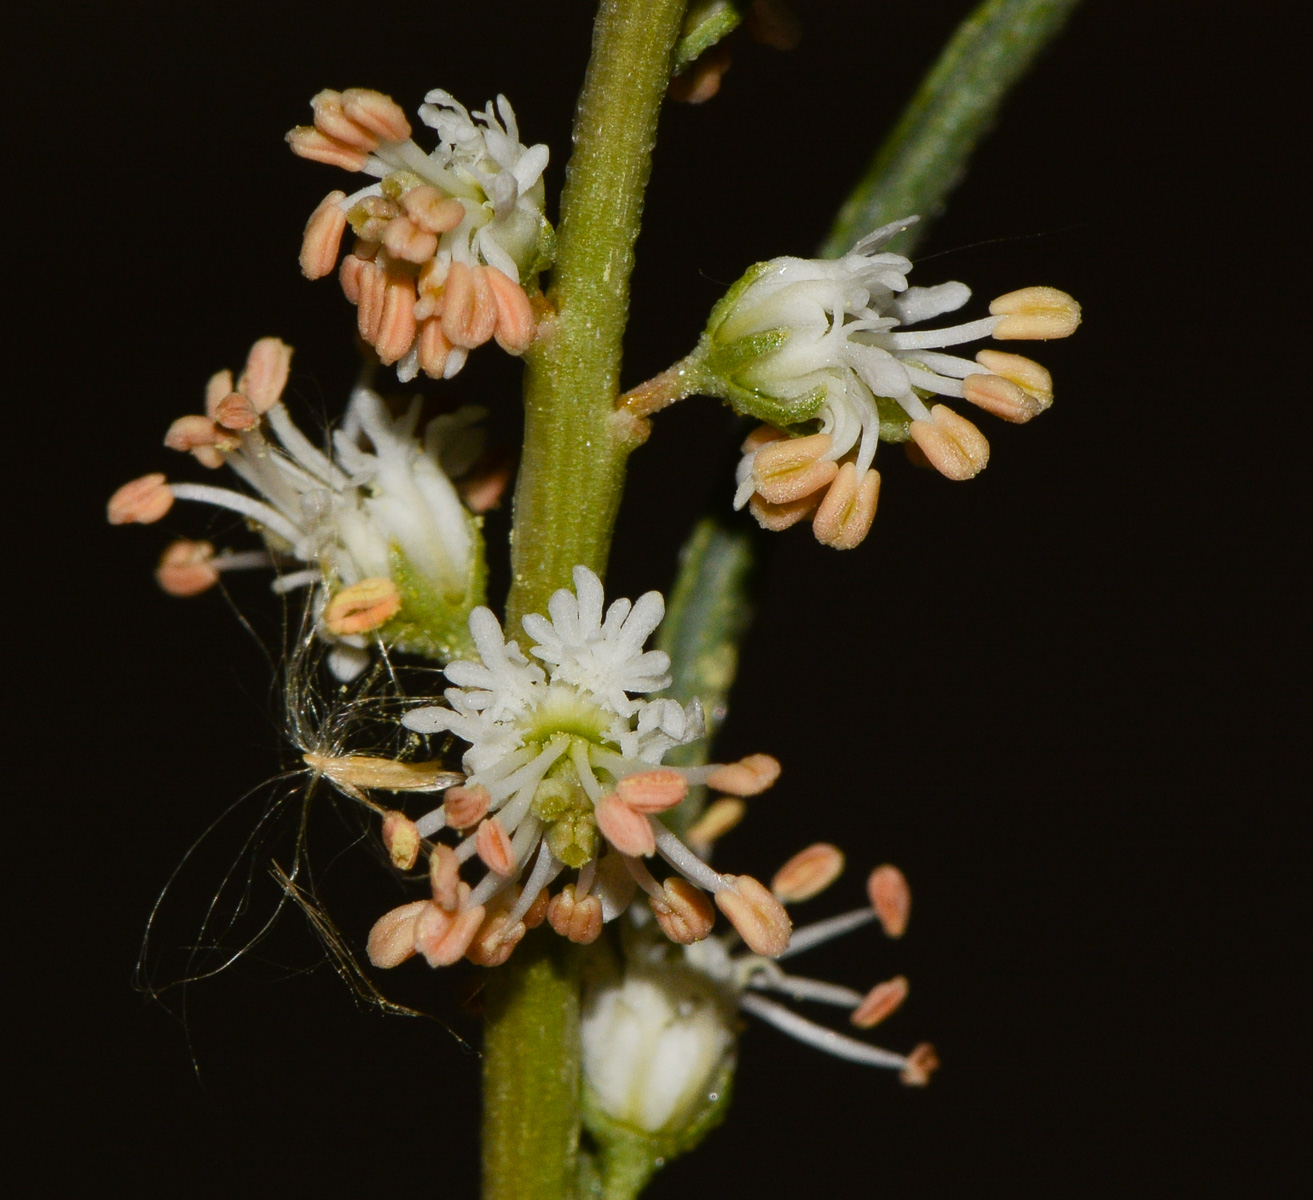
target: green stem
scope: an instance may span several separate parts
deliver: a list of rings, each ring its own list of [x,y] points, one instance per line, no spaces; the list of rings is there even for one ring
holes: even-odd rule
[[[931,217],[962,178],[977,143],[992,126],[1004,97],[1028,70],[1044,46],[1060,31],[1080,0],[985,0],[955,33],[858,185],[840,210],[820,252],[823,257],[838,257],[869,230],[912,213]],[[924,230],[924,222],[890,244],[906,254]]]
[[[573,154],[566,172],[550,300],[558,314],[526,357],[525,439],[516,494],[512,554],[512,585],[507,607],[508,627],[513,628],[525,613],[543,610],[551,591],[570,584],[571,569],[579,563],[603,573],[622,489],[627,455],[639,440],[632,418],[614,412],[634,255],[660,105],[665,92],[686,0],[603,0],[595,27],[593,51],[576,117]]]
[[[564,1200],[574,1194],[579,1144],[578,975],[576,955],[544,935],[530,935],[507,964],[490,972],[484,1037],[483,1200]]]

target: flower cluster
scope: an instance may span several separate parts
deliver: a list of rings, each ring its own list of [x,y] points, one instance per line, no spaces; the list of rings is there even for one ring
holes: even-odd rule
[[[368,662],[367,635],[445,659],[467,646],[464,623],[483,593],[482,539],[474,513],[494,503],[506,481],[505,472],[470,481],[464,502],[449,477],[468,472],[481,452],[480,409],[466,409],[431,420],[419,436],[419,399],[394,418],[379,395],[363,385],[354,389],[343,424],[333,433],[331,454],[321,451],[296,427],[280,398],[288,378],[292,349],[274,337],[256,342],[235,385],[230,371],[214,374],[206,388],[206,413],[181,417],[168,429],[165,446],[190,453],[206,468],[230,467],[255,494],[197,483],[168,483],[163,473],[150,474],[121,487],[108,504],[111,523],[149,523],[161,519],[178,499],[197,501],[239,513],[262,532],[268,551],[217,554],[211,543],[180,540],[166,550],[156,575],[163,588],[174,595],[195,595],[216,583],[222,570],[260,565],[276,568],[275,591],[314,587],[312,607],[319,635],[334,644],[329,664],[340,679],[356,676]]]
[[[839,260],[776,259],[754,266],[716,306],[697,355],[716,381],[717,390],[739,410],[767,421],[746,440],[737,473],[736,508],[748,504],[763,527],[781,530],[811,515],[815,534],[821,542],[843,550],[859,544],[871,529],[881,480],[873,465],[878,440],[912,441],[926,460],[948,478],[964,481],[985,467],[990,446],[975,425],[943,404],[926,404],[936,396],[960,398],[1008,421],[1025,422],[1052,404],[1052,380],[1043,366],[1018,355],[985,348],[972,360],[942,352],[946,348],[992,336],[999,340],[1038,340],[1067,337],[1079,326],[1080,308],[1071,297],[1053,288],[1031,287],[994,299],[988,317],[951,327],[910,331],[905,328],[962,308],[972,293],[962,282],[910,288],[908,258],[881,249],[917,219],[913,216],[875,230]]]
[[[439,145],[427,155],[411,138],[411,126],[400,107],[387,96],[365,89],[321,92],[313,98],[314,125],[295,128],[286,136],[295,154],[376,177],[380,180],[350,195],[336,190],[324,198],[307,223],[301,253],[302,271],[311,280],[332,272],[348,224],[357,238],[338,273],[344,292],[357,308],[360,334],[405,382],[422,370],[433,378],[451,377],[463,367],[469,350],[493,339],[516,355],[526,349],[537,332],[534,311],[525,288],[549,262],[552,233],[544,215],[543,173],[550,153],[545,145],[523,146],[509,101],[503,96],[473,116],[444,90],[429,91],[418,115],[438,135]]]
[[[868,905],[794,930],[790,946],[775,960],[741,949],[730,935],[713,936],[680,948],[652,937],[639,909],[625,932],[623,965],[600,971],[587,991],[581,1028],[584,1076],[590,1100],[608,1119],[653,1135],[673,1136],[700,1117],[700,1110],[719,1101],[725,1075],[732,1066],[737,1029],[736,1010],[750,1013],[805,1043],[852,1062],[897,1070],[906,1085],[925,1085],[938,1062],[933,1047],[923,1043],[905,1055],[888,1051],[809,1020],[766,994],[848,1009],[851,1025],[869,1030],[894,1012],[909,994],[906,977],[896,975],[863,993],[841,985],[785,973],[778,962],[878,920],[889,938],[901,937],[907,925],[911,896],[901,871],[888,864],[875,869],[867,879]],[[795,904],[816,896],[838,877],[844,866],[843,855],[834,845],[816,844],[794,856],[772,879],[772,892],[782,904]]]
[[[395,812],[384,821],[384,838],[398,866],[413,867],[427,841],[431,898],[401,906],[378,920],[367,946],[374,965],[391,967],[420,952],[433,967],[467,958],[487,966],[504,962],[528,928],[546,919],[556,932],[580,944],[595,941],[605,923],[623,913],[638,888],[646,892],[656,921],[671,940],[685,945],[706,937],[715,922],[712,900],[756,954],[776,956],[788,946],[790,923],[784,909],[768,889],[752,877],[716,873],[658,817],[681,801],[693,783],[738,795],[758,794],[775,782],[780,766],[765,754],[736,763],[698,767],[661,766],[666,751],[703,735],[701,706],[641,697],[669,685],[667,654],[642,649],[665,613],[661,594],[651,591],[634,603],[618,599],[604,612],[602,584],[590,570],[574,569],[575,593],[561,588],[549,600],[549,615],[525,617],[534,663],[505,634],[490,610],[475,608],[468,621],[478,658],[449,663],[446,705],[413,708],[402,721],[420,734],[453,733],[464,742],[465,783],[447,790],[442,806],[413,821]],[[474,887],[460,878],[460,868],[476,856],[487,870]],[[659,883],[646,864],[656,854],[678,873]],[[579,874],[552,896],[547,889],[568,868]],[[428,842],[445,828],[461,836],[456,845]]]

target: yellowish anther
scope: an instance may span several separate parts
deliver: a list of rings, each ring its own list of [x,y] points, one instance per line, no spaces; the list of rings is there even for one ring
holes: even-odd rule
[[[257,413],[264,414],[277,404],[289,378],[293,348],[275,337],[264,337],[254,343],[248,355],[244,369],[235,389],[248,398]]]
[[[907,1057],[907,1062],[900,1074],[901,1082],[909,1086],[925,1086],[929,1081],[932,1074],[940,1065],[938,1057],[933,1046],[928,1043],[922,1043],[913,1049]]]
[[[759,495],[755,493],[749,499],[749,510],[762,528],[772,532],[783,531],[809,516],[818,508],[822,497],[819,490],[797,500],[783,504],[773,504],[766,501]]]
[[[514,872],[515,862],[511,840],[499,819],[493,817],[483,821],[478,828],[476,842],[478,856],[492,872],[507,878]]]
[[[886,935],[892,938],[900,938],[905,931],[909,919],[911,902],[910,889],[902,872],[891,864],[884,864],[876,868],[868,878],[867,887],[869,899]]]
[[[447,825],[457,830],[473,827],[486,815],[491,802],[491,797],[487,788],[482,785],[473,785],[453,787],[446,792],[444,803],[444,814]]]
[[[687,830],[684,840],[703,858],[718,839],[738,825],[746,813],[746,804],[738,797],[720,797],[707,807],[701,815]]]
[[[345,784],[357,789],[376,789],[397,792],[408,791],[423,792],[439,790],[462,778],[459,774],[447,770],[439,760],[407,762],[380,757],[357,755],[336,756],[305,752],[303,759],[309,767],[337,783]]]
[[[774,757],[764,754],[752,754],[736,763],[718,766],[709,775],[706,782],[711,788],[738,796],[750,796],[759,794],[772,786],[778,779],[781,769],[779,762]]]
[[[500,270],[490,267],[486,271],[486,278],[492,293],[497,313],[497,321],[494,335],[500,347],[511,354],[520,354],[532,344],[538,330],[532,304],[521,286]]]
[[[680,802],[687,795],[688,785],[682,774],[672,768],[657,768],[625,777],[616,784],[616,792],[624,803],[639,813],[653,813],[668,810]]]
[[[218,582],[220,572],[212,565],[215,549],[210,542],[179,539],[171,544],[164,552],[156,569],[156,579],[162,590],[173,596],[186,597],[200,594]]]
[[[374,630],[385,624],[401,610],[402,598],[396,586],[390,579],[380,577],[367,579],[341,590],[329,601],[324,610],[322,622],[327,631],[338,636],[360,634]]]
[[[384,815],[382,827],[382,840],[388,851],[392,863],[398,870],[411,870],[417,861],[421,845],[421,841],[416,824],[400,812],[390,811]]]
[[[649,904],[659,925],[668,938],[677,944],[688,945],[706,938],[714,925],[715,915],[711,900],[706,894],[684,878],[676,876],[666,880],[663,886],[664,902],[649,896]]]
[[[608,793],[595,804],[594,814],[601,833],[620,853],[634,857],[649,856],[655,852],[655,839],[648,818],[630,807],[616,793]]]
[[[810,899],[830,886],[842,873],[845,863],[844,855],[836,846],[826,843],[817,843],[797,853],[781,867],[772,880],[771,891],[784,904],[795,903]]]
[[[908,995],[909,987],[907,979],[900,975],[873,987],[851,1015],[851,1022],[861,1028],[871,1028],[881,1022],[895,1011],[904,1001]]]
[[[503,964],[526,933],[526,926],[522,920],[509,925],[509,914],[503,910],[485,917],[466,952],[466,956],[477,965],[491,967]]]
[[[156,472],[145,475],[122,486],[111,497],[107,506],[107,518],[110,524],[138,523],[147,524],[157,521],[167,514],[174,502],[174,496],[164,474]]]
[[[990,305],[990,314],[1004,318],[995,328],[992,336],[998,340],[1046,340],[1064,338],[1073,334],[1081,321],[1081,307],[1070,295],[1055,288],[1038,286],[1018,290],[996,298]]]
[[[823,457],[832,448],[832,440],[827,434],[820,433],[803,437],[773,441],[761,447],[753,461],[753,473],[757,493],[769,503],[779,505],[797,501],[829,485],[838,473],[838,464]]]
[[[1053,399],[1052,374],[1040,364],[1024,356],[991,349],[982,349],[975,356],[976,362],[993,374],[1012,382],[1039,402],[1041,409],[1049,408]]]
[[[305,227],[299,259],[303,275],[311,281],[328,275],[335,265],[347,223],[346,215],[340,206],[346,195],[340,190],[331,192],[323,199],[311,215]]]
[[[401,906],[390,911],[376,921],[368,936],[366,949],[369,960],[376,967],[386,969],[400,965],[416,953],[416,925],[421,914],[432,906],[426,901],[418,901]]]
[[[206,401],[205,408],[206,414],[212,418],[216,418],[216,411],[220,403],[228,397],[234,390],[232,371],[224,369],[211,376],[206,385]]]
[[[870,469],[858,480],[855,463],[843,464],[816,512],[813,522],[813,532],[821,543],[836,549],[845,550],[854,548],[866,538],[872,525],[878,502],[880,483],[879,473]]]
[[[434,234],[441,234],[456,228],[465,217],[465,209],[461,202],[429,185],[421,185],[407,191],[401,198],[401,204],[408,217],[418,226]]]
[[[966,400],[976,406],[1002,419],[1015,423],[1025,423],[1043,411],[1040,403],[1013,382],[996,375],[977,373],[963,379],[963,393]]]
[[[400,209],[394,201],[382,196],[367,196],[351,207],[347,213],[347,219],[357,237],[371,245],[375,245],[381,241],[389,224],[400,215]]]
[[[933,467],[946,477],[956,481],[964,481],[974,477],[987,465],[989,454],[989,443],[975,425],[940,403],[931,409],[931,421],[917,420],[912,422],[910,427],[911,437]]]
[[[497,325],[498,313],[495,297],[489,281],[487,268],[481,266],[471,267],[461,262],[452,262],[446,279],[442,315],[443,332],[452,345],[467,348],[474,348],[486,342],[492,337]]]
[[[438,243],[438,237],[404,216],[398,216],[387,224],[382,236],[382,245],[394,258],[418,264],[425,262],[435,254]]]
[[[576,897],[574,884],[566,884],[558,894],[550,899],[547,909],[547,920],[556,933],[578,944],[588,944],[596,940],[603,928],[603,913],[600,900],[595,896]]]
[[[341,98],[343,110],[348,118],[381,140],[390,141],[403,141],[411,136],[411,127],[402,109],[388,96],[372,89],[350,88],[343,92]]]
[[[765,886],[750,876],[727,876],[723,877],[729,884],[715,894],[715,903],[730,921],[745,943],[753,952],[768,957],[776,957],[787,948],[791,936],[792,924],[783,906]]]
[[[293,129],[286,136],[286,140],[293,152],[298,156],[351,171],[361,171],[369,158],[366,152],[328,136],[313,126],[301,126]]]
[[[371,152],[378,147],[379,138],[347,115],[344,110],[342,93],[326,88],[314,96],[311,101],[315,128],[328,137],[359,151]]]
[[[454,912],[459,906],[463,884],[459,877],[459,860],[453,848],[440,842],[430,851],[429,866],[430,885],[434,903],[445,912]]]
[[[426,904],[416,923],[416,947],[432,967],[452,965],[468,952],[472,941],[480,932],[485,922],[486,910],[481,904],[453,914],[444,911],[434,904]]]

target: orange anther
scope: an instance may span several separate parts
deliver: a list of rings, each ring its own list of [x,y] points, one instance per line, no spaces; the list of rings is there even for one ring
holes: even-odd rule
[[[468,952],[472,940],[477,936],[485,920],[485,909],[481,904],[452,915],[433,904],[426,903],[416,923],[415,938],[416,947],[432,967],[451,965]]]
[[[377,341],[382,320],[387,281],[387,273],[376,261],[363,261],[356,275],[358,314],[358,328],[361,336],[372,345]]]
[[[361,171],[369,157],[366,152],[328,136],[313,126],[302,126],[292,129],[285,137],[294,154],[315,161],[353,171]]]
[[[820,433],[802,437],[770,442],[759,449],[752,463],[757,493],[770,504],[785,504],[796,501],[830,484],[838,472],[838,464],[823,457],[832,448],[832,440],[827,434]]]
[[[976,355],[976,361],[994,375],[999,376],[1013,383],[1039,402],[1041,410],[1049,407],[1053,399],[1053,386],[1051,373],[1040,364],[1024,356],[991,349],[982,349]]]
[[[772,880],[771,890],[782,903],[795,903],[812,898],[831,885],[843,871],[845,863],[844,854],[832,844],[817,843],[797,853],[781,867]]]
[[[411,136],[411,127],[402,109],[388,96],[372,89],[348,88],[341,95],[343,111],[354,122],[384,141],[403,141]]]
[[[735,797],[720,797],[706,808],[702,814],[687,830],[685,840],[701,857],[705,857],[714,843],[740,823],[746,813],[746,806],[742,800]]]
[[[546,888],[543,888],[523,915],[522,920],[527,930],[535,928],[543,922],[546,917],[551,898]]]
[[[864,540],[870,530],[878,503],[880,477],[878,472],[869,469],[859,481],[854,463],[844,463],[813,518],[813,531],[820,542],[833,548],[843,550],[854,548]]]
[[[443,332],[440,317],[433,316],[419,324],[418,341],[418,364],[430,378],[441,379],[452,347]]]
[[[220,572],[211,564],[215,551],[210,542],[181,539],[174,542],[164,551],[156,570],[156,579],[160,587],[170,595],[185,597],[199,594],[217,583]]]
[[[442,315],[443,332],[454,347],[475,348],[492,338],[499,317],[497,307],[485,266],[472,267],[460,262],[452,262],[446,279]]]
[[[234,391],[234,386],[232,372],[225,369],[213,374],[207,382],[205,411],[208,416],[215,418],[218,405]]]
[[[657,768],[628,776],[618,781],[615,789],[616,793],[627,806],[639,813],[652,813],[665,811],[675,806],[687,795],[688,785],[683,775],[673,768]]]
[[[772,532],[779,532],[789,528],[813,513],[821,502],[822,496],[819,490],[797,500],[783,504],[773,504],[766,501],[759,495],[754,493],[749,499],[749,510],[762,528]]]
[[[339,281],[344,294],[350,303],[359,304],[360,294],[361,273],[368,260],[353,253],[344,257],[339,268]]]
[[[339,591],[326,605],[321,620],[324,627],[329,633],[339,636],[365,633],[379,628],[397,614],[402,606],[402,598],[396,586],[390,579],[380,577],[363,580]]]
[[[459,201],[428,185],[421,185],[406,192],[401,199],[401,204],[407,215],[417,226],[434,234],[441,234],[456,228],[464,218],[466,209]]]
[[[371,152],[378,147],[379,138],[351,118],[344,110],[342,93],[326,88],[314,96],[311,101],[315,128],[327,137],[358,151]]]
[[[427,261],[436,253],[438,242],[437,236],[403,216],[399,216],[388,223],[382,235],[382,245],[394,258],[418,264]]]
[[[324,198],[311,215],[305,227],[299,260],[303,275],[308,279],[318,279],[330,273],[336,262],[348,218],[340,206],[346,195],[341,191],[332,191]]]
[[[781,769],[779,762],[773,757],[765,754],[752,754],[736,763],[718,766],[709,775],[706,782],[711,788],[739,796],[750,796],[760,794],[772,786],[779,777]]]
[[[481,823],[476,834],[476,843],[478,856],[492,872],[502,876],[509,876],[513,873],[515,866],[514,854],[510,838],[499,819],[494,817],[485,820]]]
[[[769,957],[779,956],[787,947],[791,936],[792,924],[783,906],[767,888],[754,878],[745,876],[723,876],[729,884],[715,894],[715,903],[730,921],[752,952]]]
[[[664,903],[650,896],[648,902],[659,925],[668,938],[675,943],[686,945],[702,940],[710,933],[715,917],[711,900],[707,895],[686,879],[677,876],[667,879],[663,885]]]
[[[389,276],[385,290],[379,324],[373,344],[381,362],[385,365],[391,365],[409,351],[415,339],[416,327],[414,312],[416,295],[412,281],[403,275]]]
[[[434,903],[440,908],[448,912],[454,912],[458,906],[460,898],[461,881],[459,877],[459,861],[455,851],[448,845],[439,842],[430,852],[429,865],[430,884]]]
[[[235,389],[248,398],[257,413],[263,414],[277,404],[288,380],[293,349],[276,337],[264,337],[254,343],[248,355],[246,363]]]
[[[505,962],[526,932],[524,921],[517,921],[513,926],[508,923],[509,914],[505,911],[499,911],[484,918],[465,954],[472,962],[485,967],[498,966]]]
[[[486,814],[491,802],[490,792],[482,785],[474,784],[450,788],[445,792],[444,812],[447,825],[458,830],[475,826]]]
[[[851,1015],[851,1022],[861,1028],[871,1028],[881,1022],[899,1007],[907,997],[909,988],[907,979],[900,975],[873,987]]]
[[[900,1074],[901,1081],[907,1086],[925,1086],[929,1081],[931,1074],[941,1065],[933,1046],[928,1043],[922,1043],[913,1049],[907,1057],[907,1062]]]
[[[547,920],[556,933],[578,944],[588,944],[596,940],[603,928],[603,914],[600,900],[594,895],[576,898],[574,884],[566,884],[560,893],[552,897],[547,909]]]
[[[389,853],[393,865],[400,870],[410,870],[417,861],[421,845],[420,838],[416,824],[399,811],[389,811],[384,816],[382,827],[382,840]]]
[[[259,415],[249,398],[240,392],[233,391],[216,404],[212,415],[216,424],[225,429],[237,432],[244,431],[253,427],[258,423]]]
[[[374,966],[385,969],[398,966],[416,953],[416,925],[421,913],[432,906],[426,901],[418,901],[401,906],[390,911],[376,921],[368,936],[366,950],[370,961]]]
[[[987,465],[989,454],[989,443],[975,425],[940,403],[931,408],[931,421],[915,420],[910,425],[911,437],[933,467],[947,478],[957,481],[963,481],[974,477]]]
[[[979,373],[967,377],[963,382],[963,393],[966,400],[976,406],[1002,419],[1015,423],[1025,423],[1042,411],[1041,404],[1016,384],[999,376]]]
[[[488,267],[485,276],[493,297],[497,313],[495,337],[501,348],[512,354],[522,354],[534,340],[537,330],[532,304],[522,287],[499,269]]]
[[[620,853],[634,857],[649,856],[655,852],[655,839],[647,817],[631,808],[616,793],[608,793],[595,804],[595,816],[601,833]]]
[[[127,523],[153,523],[167,514],[174,502],[174,496],[164,474],[156,472],[145,475],[122,486],[111,497],[107,506],[107,517],[110,524],[117,525]]]
[[[911,901],[910,889],[902,872],[891,864],[884,864],[874,870],[868,878],[867,887],[869,899],[887,936],[897,939],[904,934],[909,918]]]
[[[231,432],[221,429],[210,417],[199,415],[188,415],[174,420],[163,441],[167,448],[182,452],[191,452],[202,465],[212,469],[221,466],[224,461],[224,454],[238,448],[241,440]]]

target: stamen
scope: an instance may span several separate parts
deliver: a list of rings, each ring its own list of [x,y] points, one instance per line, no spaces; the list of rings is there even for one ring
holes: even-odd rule
[[[419,915],[431,906],[426,900],[403,905],[390,911],[376,921],[368,936],[366,950],[369,960],[375,967],[386,969],[395,967],[406,961],[416,953],[416,928]]]
[[[147,524],[160,520],[171,509],[177,492],[168,485],[164,474],[156,472],[145,475],[122,486],[111,497],[107,506],[107,518],[110,524],[138,523]]]
[[[996,298],[990,305],[990,312],[1000,318],[993,335],[997,340],[1045,340],[1063,338],[1072,335],[1081,322],[1081,307],[1070,295],[1055,288],[1038,286],[1018,290]]]
[[[910,889],[902,872],[891,864],[884,864],[874,870],[868,878],[867,889],[873,910],[878,917],[886,935],[892,938],[900,938],[905,931],[909,919],[911,902]]]
[[[727,884],[715,893],[716,904],[733,925],[747,946],[756,953],[772,958],[780,956],[787,948],[790,942],[791,922],[783,906],[760,882],[749,876],[727,876],[723,877]]]
[[[344,192],[336,189],[325,197],[311,215],[305,227],[299,259],[303,276],[311,281],[330,274],[336,263],[347,222],[346,214],[341,206],[346,197]]]
[[[784,504],[796,501],[828,485],[838,472],[838,464],[823,457],[830,452],[833,442],[828,434],[819,433],[804,437],[771,442],[757,451],[752,468],[758,495],[771,504]]]
[[[601,902],[596,896],[580,895],[575,885],[567,884],[549,903],[547,911],[548,922],[556,933],[578,944],[589,944],[597,939],[603,927],[603,911]]]
[[[454,964],[469,951],[471,942],[480,932],[485,920],[486,910],[480,905],[474,905],[452,915],[433,904],[426,904],[416,923],[415,936],[416,948],[422,953],[430,966],[435,968]]]
[[[1043,411],[1041,403],[1014,383],[999,376],[981,373],[970,376],[962,382],[962,394],[967,401],[1000,418],[1015,423],[1025,423]]]
[[[755,493],[749,499],[749,510],[762,528],[772,532],[778,532],[787,529],[815,512],[822,499],[821,493],[818,491],[786,504],[773,504],[766,501],[759,495]]]
[[[649,826],[652,831],[657,850],[666,861],[689,880],[706,891],[717,892],[729,886],[730,877],[721,875],[708,866],[671,830],[656,817],[648,817]]]
[[[494,336],[500,347],[511,354],[521,354],[532,344],[537,332],[536,322],[531,302],[521,286],[500,270],[490,267],[486,271],[486,278],[496,306],[497,320]]]
[[[928,1083],[931,1075],[940,1065],[938,1057],[932,1045],[928,1043],[922,1043],[913,1049],[907,1057],[907,1062],[901,1074],[901,1081],[907,1086],[923,1086]]]
[[[673,877],[666,880],[663,887],[664,898],[651,897],[649,904],[659,925],[668,938],[677,944],[688,945],[702,940],[708,936],[714,924],[714,911],[711,900],[706,894],[683,878]]]
[[[862,908],[805,926],[794,931],[787,950],[775,957],[781,960],[794,956],[832,939],[838,937],[876,920],[876,913],[871,908]]]
[[[544,844],[540,849],[534,866],[518,900],[511,910],[507,920],[512,924],[521,921],[542,898],[544,910],[548,902],[544,896],[544,891],[564,868],[564,864],[555,858]],[[541,914],[536,922],[525,921],[526,929],[541,922]]]
[[[156,570],[156,579],[162,590],[171,595],[185,597],[200,594],[218,582],[220,572],[213,564],[215,549],[210,542],[179,539],[171,544],[163,553]]]
[[[740,1007],[800,1041],[840,1058],[862,1064],[905,1071],[911,1066],[910,1058],[867,1044],[814,1023],[771,1000],[751,993],[745,993],[739,998]]]
[[[453,262],[446,280],[442,320],[443,333],[455,347],[474,348],[491,339],[496,326],[498,314],[495,299],[487,277],[487,268],[472,267],[460,262]]]
[[[395,617],[402,607],[402,598],[396,585],[389,578],[370,578],[352,585],[335,594],[325,608],[321,619],[325,629],[338,637],[370,632],[379,628]]]
[[[930,412],[930,421],[914,420],[910,426],[911,437],[932,465],[947,478],[957,481],[963,481],[974,477],[987,465],[989,456],[989,443],[974,424],[942,405],[935,405]]]
[[[658,768],[624,777],[616,783],[616,792],[624,803],[634,810],[645,814],[665,811],[675,806],[687,795],[688,785],[683,775],[673,768]]]
[[[429,872],[431,889],[434,903],[446,912],[455,912],[459,905],[461,881],[459,875],[460,862],[457,852],[447,845],[438,843],[431,851],[429,861]]]
[[[851,1009],[861,1004],[863,1000],[862,993],[840,985],[786,974],[777,968],[773,971],[756,970],[748,981],[747,986],[759,990],[768,990],[787,995],[797,1000],[828,1004],[837,1007]]]
[[[708,806],[702,814],[686,831],[685,838],[688,845],[702,858],[706,858],[714,843],[740,823],[746,813],[746,806],[743,801],[735,797],[721,797]]]
[[[812,898],[830,886],[843,871],[845,863],[844,855],[835,845],[824,843],[817,843],[796,854],[781,867],[772,880],[771,891],[783,904],[796,903]]]
[[[415,823],[400,812],[392,811],[385,814],[382,827],[382,840],[389,853],[393,866],[400,870],[408,871],[416,864],[420,849],[420,837]]]
[[[445,823],[453,829],[462,830],[474,826],[487,814],[491,801],[490,793],[486,787],[480,784],[454,787],[447,791],[444,806]]]
[[[168,510],[173,498],[199,502],[231,510],[263,526],[295,548],[302,542],[302,532],[272,507],[249,496],[226,489],[203,484],[180,483],[171,485],[170,503],[148,520],[156,520]],[[148,480],[157,478],[162,486],[164,475],[144,477]]]
[[[656,846],[650,819],[632,809],[616,793],[609,793],[598,801],[594,807],[594,813],[598,826],[604,837],[622,854],[632,856],[646,856],[654,853]]]
[[[863,1028],[870,1028],[881,1022],[898,1008],[905,1000],[908,994],[909,987],[907,979],[900,975],[873,987],[861,1001],[852,1014],[850,1019],[854,1025]]]
[[[878,471],[869,470],[859,478],[854,463],[846,463],[841,466],[837,475],[816,512],[813,522],[813,532],[821,543],[840,550],[852,549],[861,543],[869,533],[877,507],[881,480]]]
[[[778,760],[767,754],[752,754],[737,763],[717,766],[711,769],[705,778],[706,784],[711,788],[739,796],[753,796],[765,791],[777,781],[781,770]]]
[[[494,817],[482,821],[476,835],[477,854],[489,869],[500,876],[508,877],[514,872],[516,864],[513,854],[510,838],[498,818]]]

